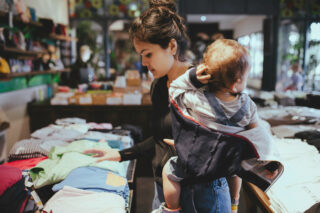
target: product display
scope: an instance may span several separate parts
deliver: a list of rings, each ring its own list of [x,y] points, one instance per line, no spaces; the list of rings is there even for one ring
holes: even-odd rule
[[[10,68],[7,62],[4,58],[0,57],[0,73],[5,74],[11,73],[10,72]]]
[[[51,125],[36,131],[32,134],[32,138],[23,140],[15,144],[10,151],[9,158],[10,162],[0,168],[0,173],[4,173],[13,180],[3,186],[9,188],[13,191],[11,192],[4,188],[6,192],[1,200],[10,202],[7,194],[14,196],[18,188],[13,183],[20,183],[19,187],[24,191],[23,198],[17,200],[15,205],[19,204],[19,209],[24,207],[28,201],[27,193],[28,189],[31,193],[32,199],[37,200],[37,207],[29,203],[31,209],[39,208],[43,208],[40,203],[44,205],[44,211],[49,208],[54,209],[60,208],[55,202],[56,196],[47,201],[52,195],[46,197],[42,192],[48,186],[53,185],[52,191],[62,193],[69,187],[75,190],[80,189],[86,194],[91,196],[82,199],[90,199],[95,197],[94,192],[103,197],[106,196],[113,200],[112,204],[105,205],[99,204],[103,210],[100,211],[113,212],[114,205],[123,210],[129,206],[130,195],[127,177],[129,169],[129,162],[121,162],[105,161],[98,163],[91,155],[83,154],[83,150],[94,149],[101,149],[106,150],[115,149],[120,150],[133,146],[133,140],[130,136],[111,133],[104,133],[96,131],[91,131],[88,129],[93,129],[97,130],[106,128],[112,132],[112,124],[87,123],[84,119],[74,117],[56,120],[56,125]],[[64,206],[63,211],[73,207],[64,199],[69,206]],[[74,198],[74,202],[79,202],[83,197]],[[92,200],[96,205],[98,200]],[[29,179],[24,183],[23,179]],[[122,199],[116,197],[120,195]],[[21,171],[25,174],[22,176]],[[48,138],[56,138],[53,140]]]

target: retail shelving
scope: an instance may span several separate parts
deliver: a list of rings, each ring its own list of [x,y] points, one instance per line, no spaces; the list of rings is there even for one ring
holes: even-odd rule
[[[48,36],[52,39],[56,40],[69,41],[77,41],[77,38],[72,37],[64,35],[51,34]]]
[[[70,72],[70,69],[68,68],[65,69],[57,70],[38,71],[24,72],[16,73],[0,74],[0,81],[3,80],[9,80],[13,78],[20,77],[28,77],[38,75],[53,74],[57,74],[65,72]]]
[[[45,53],[45,51],[30,51],[24,50],[17,48],[11,47],[7,47],[3,45],[0,45],[0,53],[6,54],[9,55],[21,56],[30,57],[37,56],[37,55]]]
[[[16,24],[24,24],[36,27],[42,27],[43,25],[42,23],[35,21],[24,22],[19,16],[15,15],[13,17],[13,23]],[[9,13],[8,12],[0,11],[0,18],[1,22],[9,23],[8,22]]]

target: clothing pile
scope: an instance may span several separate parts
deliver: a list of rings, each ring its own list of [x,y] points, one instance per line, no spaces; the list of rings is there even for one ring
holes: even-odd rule
[[[290,106],[282,107],[284,106],[280,106],[276,108],[270,107],[260,108],[258,109],[258,113],[260,118],[265,120],[272,126],[282,125],[286,124],[290,125],[307,124],[315,124],[320,121],[320,110],[308,107]]]
[[[83,151],[90,149],[115,149],[120,150],[133,146],[133,141],[129,131],[117,129],[122,134],[113,134],[112,124],[92,124],[84,123],[82,119],[74,118],[58,119],[56,124],[45,127],[32,133],[32,138],[19,141],[11,149],[9,155],[9,162],[0,167],[0,173],[5,173],[9,178],[11,173],[6,172],[7,168],[13,168],[19,175],[14,175],[20,177],[2,186],[7,188],[14,187],[14,194],[6,191],[4,193],[0,191],[1,212],[33,212],[38,209],[43,210],[43,212],[92,212],[93,208],[95,212],[115,212],[124,213],[129,206],[129,188],[127,178],[129,162],[120,162],[108,161],[96,162],[97,159],[88,154],[83,154]],[[90,131],[92,128],[96,130],[96,126],[110,129],[109,133],[94,131]],[[14,211],[13,206],[20,209]],[[8,192],[10,196],[20,196],[18,197],[8,197]],[[2,199],[2,195],[7,196]]]
[[[277,213],[298,213],[302,212],[311,213],[317,212],[320,207],[320,158],[319,149],[320,145],[319,141],[320,135],[319,129],[320,125],[320,110],[306,107],[290,106],[285,107],[273,108],[259,108],[258,112],[260,117],[270,122],[271,126],[271,132],[274,134],[273,139],[281,157],[281,161],[285,167],[283,174],[267,193],[271,203],[270,207]]]
[[[281,213],[289,213],[308,212],[307,210],[314,205],[320,205],[320,156],[318,150],[314,147],[298,139],[280,139],[275,137],[277,144],[285,169],[282,175],[274,185],[270,189],[267,194],[270,199],[271,206],[274,210],[274,212]]]
[[[24,182],[24,178],[20,169],[10,166],[0,165],[0,177],[1,182],[0,187],[0,212],[5,213],[19,213],[23,212],[25,206],[29,196],[25,188]]]

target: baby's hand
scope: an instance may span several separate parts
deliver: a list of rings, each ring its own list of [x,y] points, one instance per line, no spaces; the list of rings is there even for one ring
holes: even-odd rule
[[[269,179],[273,179],[277,176],[279,172],[278,169],[274,171],[270,171],[266,170],[266,177]]]
[[[201,82],[203,84],[207,84],[209,81],[211,77],[211,75],[206,73],[205,71],[209,68],[206,65],[202,64],[200,64],[197,68],[196,74],[197,78],[197,80]]]

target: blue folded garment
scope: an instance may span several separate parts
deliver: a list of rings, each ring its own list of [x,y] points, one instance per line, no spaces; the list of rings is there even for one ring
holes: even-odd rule
[[[111,148],[116,149],[122,150],[124,149],[123,144],[123,142],[119,140],[106,140],[106,141]],[[102,140],[98,139],[84,138],[81,140],[87,140],[95,142],[99,142]]]
[[[103,192],[112,192],[117,194],[123,197],[127,202],[129,197],[129,189],[127,179],[123,177],[111,172],[108,170],[96,167],[80,167],[71,171],[67,177],[61,182],[53,186],[52,190],[55,191],[61,190],[65,186],[69,186],[80,189],[92,191]]]

